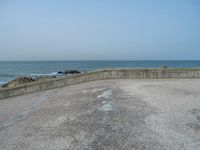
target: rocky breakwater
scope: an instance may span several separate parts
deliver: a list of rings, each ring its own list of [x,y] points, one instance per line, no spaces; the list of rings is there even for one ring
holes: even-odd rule
[[[0,89],[3,88],[5,88],[10,87],[10,88],[25,84],[35,82],[42,81],[46,81],[53,78],[57,78],[57,75],[54,75],[50,76],[46,76],[30,77],[32,76],[26,77],[17,77],[16,79],[12,80],[7,83],[6,83],[1,86],[0,85]],[[68,70],[63,72],[61,71],[57,72],[58,75],[69,75],[81,73],[80,71],[76,70]]]
[[[80,71],[76,70],[69,70],[65,71],[59,71],[58,74],[66,74],[64,75],[69,74],[77,74],[82,73]]]
[[[35,78],[31,77],[17,77],[16,79],[9,81],[9,82],[2,85],[1,88],[10,87],[14,87],[25,84],[39,81],[44,81],[52,78],[56,78],[56,76],[53,76],[49,77],[39,77]]]
[[[19,77],[7,83],[2,85],[3,89],[5,87],[12,87],[19,86],[19,85],[28,83],[35,82],[35,79],[30,77]]]

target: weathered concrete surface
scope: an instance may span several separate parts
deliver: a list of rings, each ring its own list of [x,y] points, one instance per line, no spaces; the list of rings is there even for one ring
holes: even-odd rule
[[[5,150],[20,150],[24,149],[45,150],[70,149],[75,150],[112,149],[137,150],[150,149],[154,150],[158,149],[179,150],[187,149],[188,150],[192,149],[196,150],[200,149],[200,79],[194,79],[128,79],[126,80],[109,80],[95,81],[52,90],[35,93],[6,99],[0,101],[0,149]]]
[[[50,79],[46,81],[40,81],[32,83],[22,85],[11,88],[6,88],[0,89],[0,99],[8,98],[9,97],[21,95],[40,91],[45,90],[63,87],[75,84],[92,81],[98,80],[109,79],[133,79],[140,78],[138,79],[157,78],[200,78],[200,68],[186,68],[188,69],[180,68],[159,68],[135,69],[131,68],[123,69],[118,68],[114,69],[102,69],[90,72],[65,77],[62,77],[54,79]]]

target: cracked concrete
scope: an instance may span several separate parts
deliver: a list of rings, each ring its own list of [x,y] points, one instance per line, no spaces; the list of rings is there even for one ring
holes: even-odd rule
[[[49,149],[53,149],[92,150],[111,149],[115,150],[119,149],[130,150],[134,149],[137,150],[150,149],[154,150],[159,149],[173,149],[177,150],[182,149],[200,149],[200,132],[199,128],[200,124],[200,79],[141,79],[125,80],[106,80],[90,82],[71,86],[54,90],[50,90],[6,99],[0,101],[0,149],[10,150],[32,149],[40,150]]]

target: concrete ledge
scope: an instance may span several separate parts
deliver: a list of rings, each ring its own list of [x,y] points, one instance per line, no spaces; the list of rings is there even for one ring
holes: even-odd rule
[[[154,69],[153,68],[143,69],[133,69],[129,68],[131,69],[102,69],[86,73],[56,78],[57,79],[50,79],[47,81],[36,82],[22,85],[14,87],[15,88],[4,88],[0,89],[0,99],[21,95],[34,92],[40,91],[57,88],[63,87],[75,84],[92,81],[98,80],[109,79],[133,79],[137,78],[142,79],[155,78],[200,78],[200,68],[187,68],[189,69],[181,68],[172,68],[162,69],[158,68]]]

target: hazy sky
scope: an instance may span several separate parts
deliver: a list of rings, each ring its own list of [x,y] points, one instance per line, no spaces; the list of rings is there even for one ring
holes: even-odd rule
[[[31,0],[0,0],[0,60],[76,60],[137,60],[186,59],[196,59],[200,60],[200,0]]]

